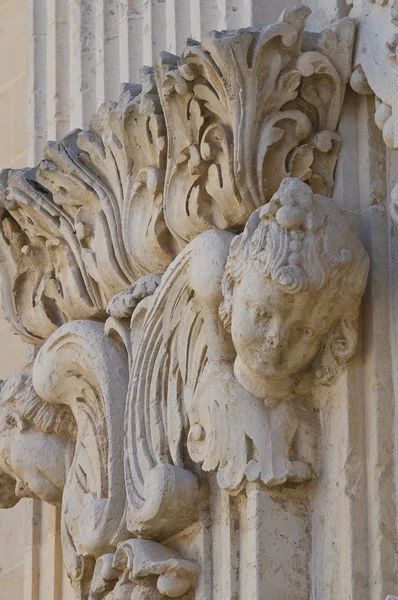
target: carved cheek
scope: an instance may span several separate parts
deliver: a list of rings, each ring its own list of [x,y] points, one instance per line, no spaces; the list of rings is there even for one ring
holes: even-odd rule
[[[288,351],[292,357],[299,365],[306,366],[308,362],[311,362],[315,357],[318,354],[320,343],[319,339],[314,337],[309,339],[307,338],[301,337],[294,343],[288,345]]]
[[[267,336],[268,330],[268,326],[260,323],[259,321],[255,322],[250,320],[247,324],[242,334],[243,342],[246,347],[251,350],[258,350],[263,344]]]
[[[246,308],[233,313],[232,324],[232,334],[234,345],[243,348],[250,347],[259,335],[258,327],[250,313]]]

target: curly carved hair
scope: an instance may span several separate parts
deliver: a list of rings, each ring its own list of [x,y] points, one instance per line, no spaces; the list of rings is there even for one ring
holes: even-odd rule
[[[330,331],[314,366],[316,379],[322,383],[328,383],[354,352],[356,344],[356,325],[359,303],[365,288],[369,266],[368,256],[359,240],[354,234],[340,212],[330,199],[313,194],[309,186],[294,177],[283,180],[279,189],[268,204],[255,211],[250,217],[242,234],[236,236],[232,242],[222,282],[223,301],[219,309],[220,317],[225,327],[230,331],[234,286],[240,283],[245,270],[255,267],[262,276],[276,284],[280,289],[289,294],[315,294],[326,290],[334,304],[339,306],[341,318]]]

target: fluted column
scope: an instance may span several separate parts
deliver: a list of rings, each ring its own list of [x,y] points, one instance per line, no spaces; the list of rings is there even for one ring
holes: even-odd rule
[[[139,70],[144,65],[151,65],[155,57],[164,50],[178,55],[187,37],[199,40],[210,31],[255,26],[277,19],[284,8],[293,2],[289,0],[97,0],[37,0],[29,4],[28,28],[29,48],[29,161],[32,166],[40,159],[46,140],[60,140],[70,129],[87,126],[92,114],[105,101],[114,101],[118,98],[120,85],[124,82],[139,82]]]

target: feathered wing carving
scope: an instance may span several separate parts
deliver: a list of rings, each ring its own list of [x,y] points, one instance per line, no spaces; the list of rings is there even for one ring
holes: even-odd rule
[[[75,234],[73,221],[62,207],[53,202],[51,194],[38,184],[34,170],[27,169],[19,171],[3,171],[0,183],[0,265],[2,274],[3,304],[6,316],[15,331],[20,334],[25,341],[35,344],[39,344],[64,322],[76,318],[86,318],[101,312],[100,298],[84,266],[78,241]]]
[[[286,449],[291,448],[306,409],[288,404],[269,410],[238,383],[234,375],[233,366],[236,355],[231,336],[223,326],[218,313],[222,299],[221,282],[233,235],[227,232],[209,231],[197,236],[178,256],[169,267],[153,297],[143,300],[138,306],[131,320],[133,359],[126,411],[125,472],[127,499],[127,527],[132,533],[162,539],[192,523],[201,505],[201,482],[192,473],[196,462],[205,471],[217,471],[219,486],[232,492],[238,492],[246,480],[260,480],[269,485],[278,485],[290,478],[296,481],[311,478],[311,468],[303,462],[289,463]]]
[[[131,344],[134,356],[130,380],[126,418],[125,459],[125,475],[129,509],[127,515],[128,529],[134,533],[160,537],[165,537],[191,523],[198,509],[201,493],[199,481],[192,473],[186,470],[187,458],[185,447],[188,423],[186,403],[194,391],[207,360],[208,349],[201,307],[194,295],[189,276],[192,250],[186,249],[164,274],[161,284],[153,297],[144,300],[138,306],[131,321],[132,335]],[[179,515],[178,521],[172,518],[172,514]]]
[[[309,182],[315,192],[330,195],[340,139],[336,133],[345,87],[350,74],[355,24],[347,18],[319,36],[308,36],[302,44],[303,29],[310,10],[304,6],[285,9],[279,21],[261,28],[226,32],[214,32],[200,44],[190,40],[179,59],[169,54],[162,54],[156,67],[156,74],[169,134],[169,158],[165,188],[165,221],[182,246],[206,228],[241,229],[252,211],[269,200],[284,177],[291,175]]]
[[[174,256],[173,243],[164,222],[162,196],[166,157],[166,136],[165,125],[151,69],[143,71],[143,85],[124,85],[119,103],[109,103],[102,106],[92,120],[87,131],[74,130],[59,143],[50,143],[45,151],[45,157],[36,170],[7,171],[3,173],[0,188],[0,215],[1,221],[0,258],[5,285],[4,302],[7,316],[17,331],[30,343],[42,343],[57,327],[70,320],[82,318],[106,318],[105,308],[112,297],[147,272],[163,272]]]
[[[93,559],[112,550],[120,539],[125,539],[123,521],[125,505],[125,490],[123,470],[123,433],[124,411],[128,382],[128,358],[125,345],[110,325],[108,336],[103,324],[91,321],[74,321],[59,328],[47,341],[41,349],[35,361],[33,371],[33,385],[39,396],[48,403],[61,403],[70,407],[77,423],[78,428],[75,452],[63,495],[62,518],[62,537],[64,560],[69,575],[83,590]]]

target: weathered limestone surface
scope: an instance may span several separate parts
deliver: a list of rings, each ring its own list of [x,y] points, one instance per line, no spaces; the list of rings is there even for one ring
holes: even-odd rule
[[[385,33],[395,26],[395,2],[323,3],[289,7],[278,18],[277,3],[190,2],[184,10],[179,2],[110,3],[36,3],[31,14],[33,63],[45,55],[47,73],[51,71],[44,106],[40,99],[44,86],[35,86],[31,98],[31,121],[36,127],[30,154],[38,167],[3,171],[0,183],[0,257],[5,312],[13,330],[35,348],[29,364],[15,371],[0,388],[0,504],[6,509],[29,497],[32,521],[48,522],[54,538],[41,538],[34,526],[30,531],[32,546],[46,549],[28,553],[33,566],[25,586],[25,597],[67,598],[61,571],[60,531],[63,565],[79,600],[244,599],[332,600],[339,598],[393,599],[398,587],[395,422],[396,375],[395,246],[397,171],[394,136],[395,43]],[[96,107],[98,99],[111,99],[123,69],[131,83],[132,33],[142,33],[142,62],[155,63],[141,72],[141,85],[124,84],[118,101]],[[51,51],[60,41],[69,39],[69,54]],[[188,26],[201,42],[177,38]],[[230,30],[203,36],[213,23]],[[41,140],[56,137],[40,155]],[[45,576],[43,567],[44,557],[54,564]]]
[[[8,167],[19,168],[27,164],[28,141],[26,119],[27,62],[26,57],[26,25],[27,18],[24,0],[12,2],[0,1],[0,48],[2,57],[13,56],[12,60],[0,60],[0,129],[1,133],[0,154],[0,168]],[[31,502],[23,500],[10,511],[0,511],[0,596],[22,600],[24,592],[25,550],[25,504]],[[2,311],[0,311],[0,379],[6,378],[25,364],[27,346],[16,336],[12,334]]]

